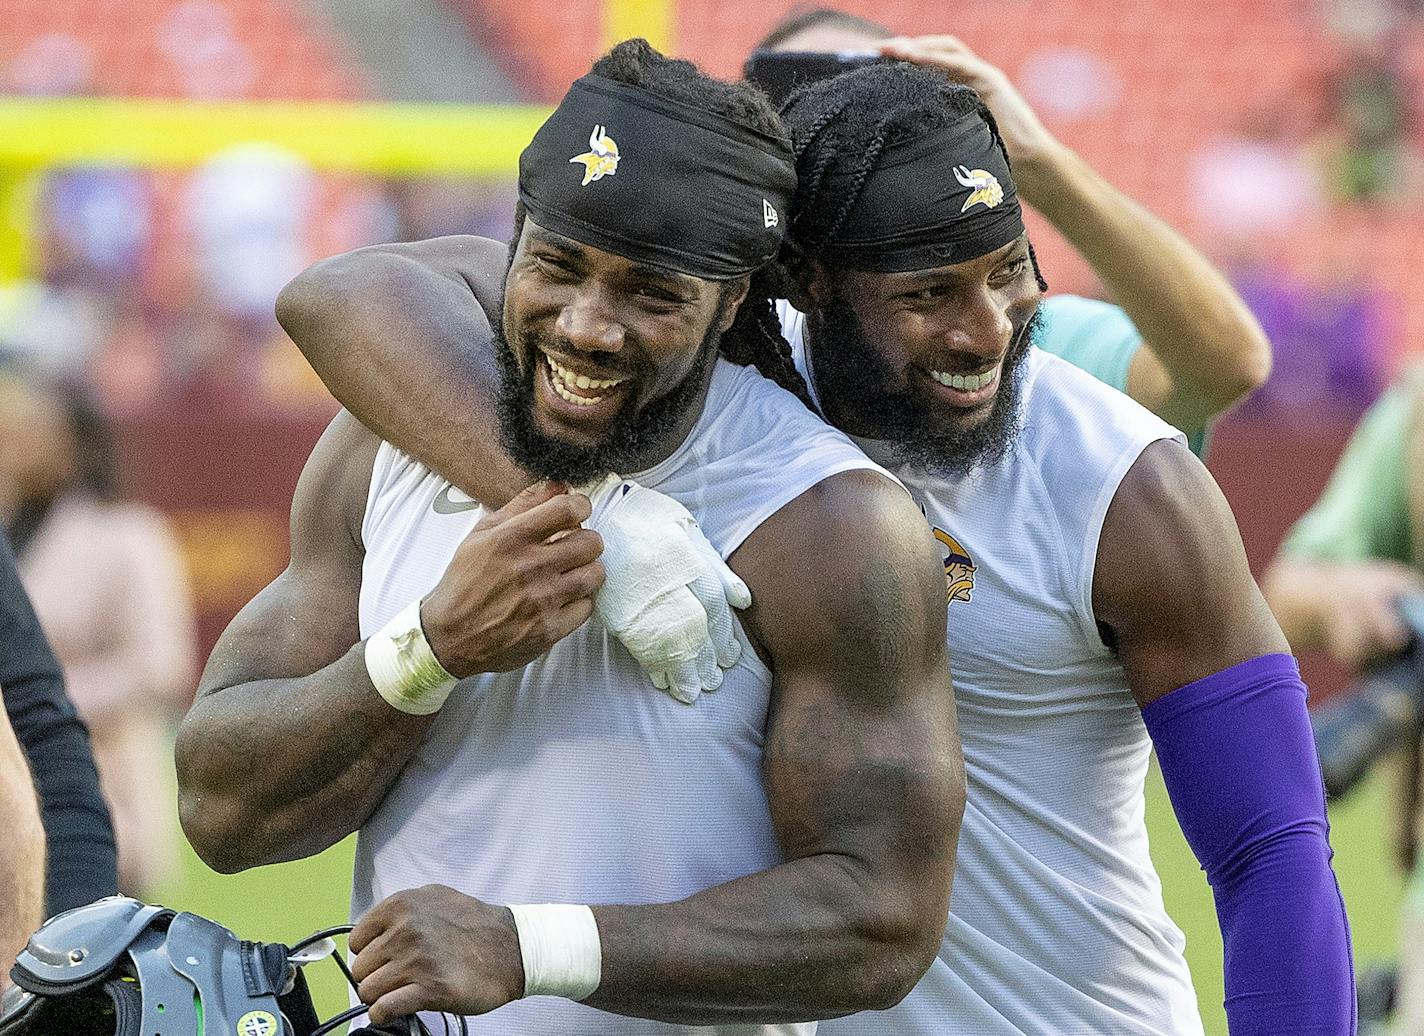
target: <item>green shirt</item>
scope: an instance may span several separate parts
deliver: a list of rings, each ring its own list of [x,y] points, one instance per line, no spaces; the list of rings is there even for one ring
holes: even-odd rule
[[[1350,439],[1322,496],[1291,530],[1281,548],[1288,556],[1324,561],[1390,560],[1414,565],[1406,475],[1406,451],[1413,415],[1414,386],[1396,381],[1366,413]]]
[[[1054,295],[1046,298],[1040,307],[1044,317],[1044,331],[1038,347],[1079,367],[1103,382],[1125,393],[1132,359],[1142,344],[1142,338],[1129,317],[1120,307],[1101,301],[1070,295]],[[1189,446],[1199,457],[1204,455],[1209,427],[1188,432]]]

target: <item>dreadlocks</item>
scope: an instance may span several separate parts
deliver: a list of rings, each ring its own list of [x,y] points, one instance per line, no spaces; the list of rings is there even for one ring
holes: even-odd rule
[[[798,181],[788,245],[791,263],[820,255],[842,230],[886,148],[976,113],[984,120],[1006,164],[1010,161],[992,113],[972,89],[955,83],[937,72],[901,62],[868,66],[825,81],[811,83],[791,96],[781,110],[796,156]],[[1030,258],[1041,291],[1047,289],[1030,242]],[[853,169],[851,177],[836,176],[837,192],[831,191],[832,176]]]

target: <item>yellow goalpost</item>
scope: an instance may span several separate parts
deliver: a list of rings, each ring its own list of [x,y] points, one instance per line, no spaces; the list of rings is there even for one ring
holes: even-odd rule
[[[549,111],[546,107],[527,105],[398,104],[330,102],[229,102],[104,98],[0,98],[0,284],[20,278],[31,270],[31,243],[42,173],[52,167],[114,165],[160,168],[190,168],[235,145],[258,142],[273,144],[299,156],[316,170],[393,176],[434,175],[513,176],[520,152]],[[609,42],[641,34],[660,47],[668,48],[672,35],[674,0],[604,0],[604,39]]]

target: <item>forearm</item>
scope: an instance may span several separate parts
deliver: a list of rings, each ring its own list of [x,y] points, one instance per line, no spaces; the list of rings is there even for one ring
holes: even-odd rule
[[[202,858],[217,870],[226,872],[313,855],[356,830],[378,804],[416,748],[434,717],[409,715],[391,708],[377,693],[366,670],[361,643],[338,660],[308,677],[256,681],[212,691],[198,700],[183,722],[176,747],[183,827]]]
[[[1194,429],[1264,382],[1271,367],[1271,347],[1257,321],[1224,276],[1173,229],[1110,184],[1071,150],[1058,145],[1015,164],[1014,171],[1022,195],[1054,225],[1091,265],[1118,304],[1124,308],[1172,382],[1160,412],[1168,420]]]
[[[0,829],[6,833],[0,844],[0,976],[6,975],[15,956],[43,919],[45,842],[35,790],[26,761],[7,722],[0,721]],[[0,989],[6,982],[0,977]]]
[[[1334,585],[1326,564],[1281,556],[1274,561],[1262,578],[1262,589],[1273,614],[1294,651],[1298,654],[1323,647],[1331,609],[1329,598],[1330,587]]]
[[[693,1025],[806,1021],[890,1007],[907,993],[932,961],[935,948],[916,936],[916,925],[888,905],[895,898],[875,895],[883,879],[848,857],[826,854],[801,859],[712,888],[675,904],[594,907],[603,951],[602,981],[586,1004],[617,1013]]]
[[[1175,811],[1213,889],[1223,936],[1226,1007],[1233,1036],[1286,1032],[1330,1036],[1353,1032],[1355,1002],[1348,921],[1330,861],[1323,789],[1304,704],[1305,692],[1288,655],[1265,655],[1183,687],[1143,709]]]
[[[368,428],[489,506],[500,506],[531,481],[500,451],[495,399],[499,375],[488,346],[491,326],[470,285],[455,273],[437,271],[406,253],[402,246],[368,248],[319,262],[290,283],[277,299],[277,318],[334,396]]]

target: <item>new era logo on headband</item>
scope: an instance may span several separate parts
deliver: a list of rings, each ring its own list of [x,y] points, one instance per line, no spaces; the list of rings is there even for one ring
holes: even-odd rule
[[[616,142],[607,135],[605,127],[601,125],[595,125],[589,139],[590,151],[570,158],[570,163],[582,163],[585,168],[581,187],[607,176],[615,175],[620,156]]]
[[[766,229],[771,229],[779,226],[779,216],[777,211],[768,200],[763,198],[763,211],[764,225]]]

